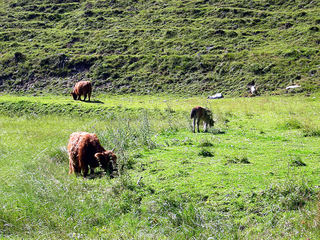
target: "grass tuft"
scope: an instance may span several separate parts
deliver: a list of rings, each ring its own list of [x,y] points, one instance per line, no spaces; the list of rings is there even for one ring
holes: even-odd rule
[[[320,127],[312,125],[305,125],[303,128],[303,136],[306,137],[319,137],[320,135]]]
[[[205,140],[201,140],[201,143],[197,146],[202,147],[212,147],[215,145],[208,139],[203,139]]]
[[[251,163],[246,156],[242,156],[238,157],[231,157],[233,158],[228,157],[226,164],[251,164]]]
[[[295,129],[299,129],[303,128],[303,124],[297,119],[293,118],[288,120],[287,120],[279,124],[278,127],[279,129],[288,130]]]
[[[303,162],[300,157],[296,157],[296,158],[291,160],[289,164],[290,166],[297,167],[306,166],[306,163]]]
[[[209,150],[205,148],[203,148],[199,151],[198,155],[200,156],[207,157],[214,157],[214,153],[213,153]]]
[[[62,164],[62,163],[64,164],[68,162],[69,161],[67,148],[64,146],[55,149],[49,153],[50,160],[55,163]]]

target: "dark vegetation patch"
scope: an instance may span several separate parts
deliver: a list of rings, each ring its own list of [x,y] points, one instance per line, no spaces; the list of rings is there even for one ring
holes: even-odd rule
[[[198,155],[200,156],[207,157],[214,157],[214,153],[209,150],[210,149],[203,148],[199,151]]]
[[[251,163],[248,159],[248,157],[244,156],[237,156],[233,157],[227,157],[227,160],[226,165],[229,164],[251,164]]]
[[[279,124],[278,123],[278,128],[281,129],[287,130],[294,129],[299,129],[303,128],[303,124],[297,119],[293,118],[286,120]]]
[[[211,140],[206,139],[205,139],[201,141],[199,145],[199,147],[211,147],[215,145],[210,141]]]
[[[303,162],[300,157],[296,157],[290,161],[289,164],[290,166],[297,167],[306,166],[306,163]]]
[[[306,137],[319,137],[320,135],[320,128],[318,126],[314,125],[305,125],[302,131],[305,138]]]

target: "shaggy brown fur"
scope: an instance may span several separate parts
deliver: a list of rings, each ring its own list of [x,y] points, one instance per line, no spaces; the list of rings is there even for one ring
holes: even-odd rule
[[[200,132],[199,127],[200,121],[203,121],[204,127],[204,132],[207,132],[208,128],[214,126],[214,121],[212,118],[212,114],[210,110],[199,106],[195,107],[194,107],[191,112],[191,119],[193,119],[193,131],[195,134],[195,126],[197,123],[197,131]]]
[[[86,177],[90,166],[90,174],[94,174],[94,169],[99,166],[110,173],[116,169],[116,162],[117,158],[115,154],[111,151],[106,151],[101,145],[96,135],[91,133],[83,132],[75,132],[70,135],[68,146],[69,162],[69,174],[74,173],[79,174],[82,172],[84,177]]]
[[[84,97],[84,101],[86,100],[87,94],[90,102],[90,99],[92,91],[92,86],[91,82],[87,81],[81,81],[77,83],[76,83],[71,94],[73,96],[74,100],[81,100],[81,95],[85,96]]]

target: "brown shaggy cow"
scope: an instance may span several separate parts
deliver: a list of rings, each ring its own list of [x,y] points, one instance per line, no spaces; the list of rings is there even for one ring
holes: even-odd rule
[[[87,94],[90,102],[90,99],[92,91],[92,86],[91,82],[87,81],[81,81],[76,83],[71,94],[72,95],[74,100],[81,100],[81,95],[85,96],[84,97],[84,101],[86,100]]]
[[[197,106],[192,109],[190,117],[193,119],[193,131],[195,134],[195,128],[197,123],[197,131],[200,132],[199,127],[200,121],[203,121],[204,127],[204,132],[207,132],[208,128],[209,127],[213,127],[214,125],[214,121],[212,118],[212,112],[208,109],[201,107],[202,106]]]
[[[82,172],[84,177],[86,177],[90,166],[90,174],[94,174],[94,169],[99,166],[110,174],[116,170],[116,162],[117,158],[115,154],[111,151],[106,151],[101,145],[98,138],[95,134],[84,132],[75,132],[70,135],[68,146],[69,162],[69,174],[74,173],[79,174]]]

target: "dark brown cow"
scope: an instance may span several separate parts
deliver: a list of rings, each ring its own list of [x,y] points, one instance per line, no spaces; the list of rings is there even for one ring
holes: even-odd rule
[[[116,170],[116,162],[117,158],[115,154],[111,151],[106,151],[101,145],[96,135],[91,133],[83,132],[75,132],[70,135],[68,146],[69,162],[69,174],[74,172],[80,175],[82,171],[84,177],[86,177],[90,167],[90,174],[94,174],[94,169],[99,166],[111,174],[112,172]]]
[[[193,108],[190,115],[191,119],[193,119],[193,131],[195,134],[196,123],[197,125],[197,131],[200,132],[199,127],[200,121],[203,121],[204,127],[204,132],[207,132],[208,128],[209,127],[213,127],[214,125],[214,121],[212,118],[212,112],[208,109],[199,106]]]
[[[90,99],[92,91],[92,86],[91,82],[87,81],[81,81],[76,83],[71,94],[73,96],[74,100],[81,100],[81,96],[83,95],[84,97],[84,101],[86,100],[87,94],[90,102]]]

